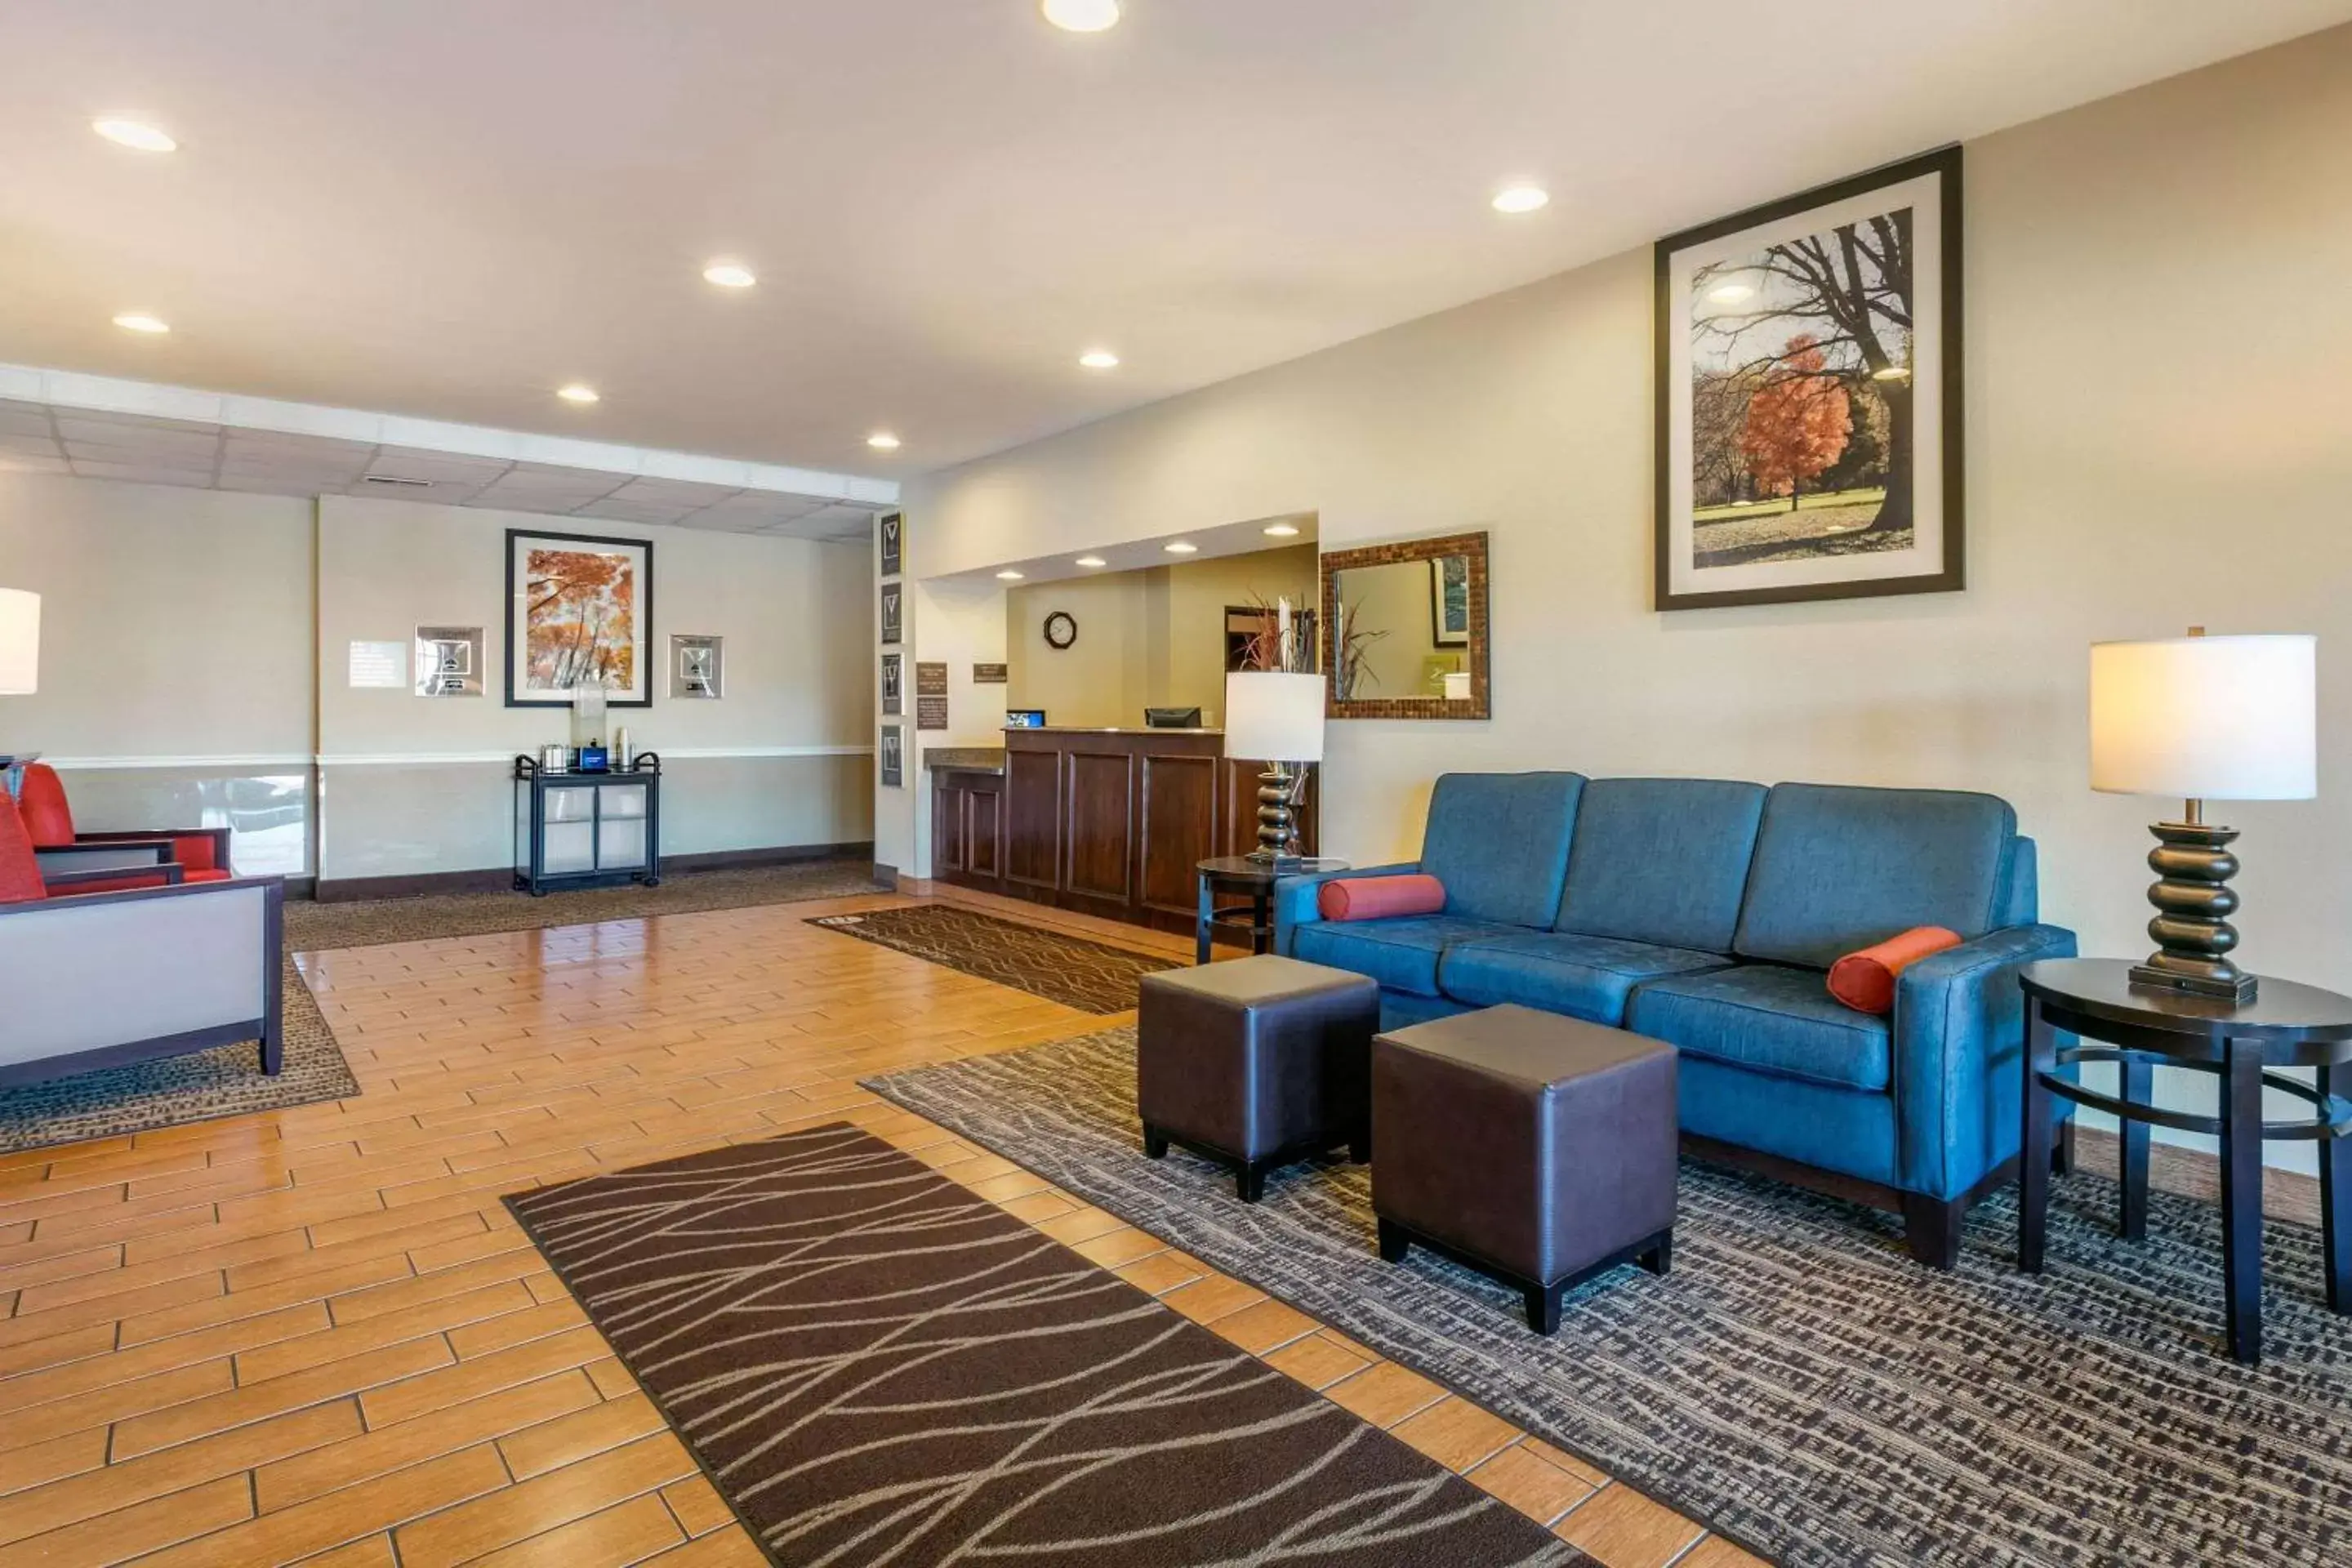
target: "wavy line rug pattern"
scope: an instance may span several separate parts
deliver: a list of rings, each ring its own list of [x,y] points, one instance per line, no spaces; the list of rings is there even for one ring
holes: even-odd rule
[[[773,1561],[801,1568],[907,1568],[1004,1559],[1040,1568],[1429,1567],[1437,1564],[1591,1566],[1591,1559],[1449,1471],[867,1132],[834,1124],[511,1196],[510,1208]]]
[[[1378,1168],[1326,1161],[1276,1172],[1258,1205],[1238,1203],[1229,1175],[1178,1150],[1159,1163],[1142,1157],[1135,1110],[1134,1030],[1118,1030],[869,1079],[867,1088],[1357,1339],[1776,1562],[1806,1565],[2105,1564],[2321,1568],[2352,1554],[2352,1322],[2326,1310],[2317,1229],[2273,1220],[2267,1228],[2268,1312],[2264,1365],[2241,1369],[2217,1352],[2221,1310],[2219,1218],[2211,1205],[2158,1192],[2143,1244],[2116,1238],[2116,1184],[2085,1172],[2055,1184],[2048,1274],[2016,1273],[2014,1202],[2000,1194],[1972,1214],[1958,1269],[1934,1273],[1904,1256],[1895,1218],[1759,1178],[1685,1162],[1672,1276],[1620,1268],[1569,1298],[1555,1338],[1528,1332],[1517,1294],[1416,1248],[1402,1267],[1378,1260],[1369,1194]]]

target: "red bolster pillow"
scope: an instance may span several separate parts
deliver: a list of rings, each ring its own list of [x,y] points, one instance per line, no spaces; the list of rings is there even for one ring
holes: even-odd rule
[[[1324,920],[1341,922],[1439,913],[1444,909],[1446,894],[1440,879],[1429,874],[1402,874],[1328,881],[1322,885],[1318,895],[1318,910]]]
[[[1884,1016],[1893,1011],[1898,976],[1913,963],[1964,942],[1958,933],[1944,928],[1925,925],[1838,959],[1828,973],[1827,988],[1835,1000],[1859,1012]]]

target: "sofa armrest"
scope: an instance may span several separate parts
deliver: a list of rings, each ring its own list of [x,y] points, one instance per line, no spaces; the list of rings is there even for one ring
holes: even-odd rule
[[[1419,861],[1342,871],[1306,874],[1281,878],[1276,881],[1272,900],[1275,924],[1274,952],[1289,957],[1292,952],[1292,935],[1297,926],[1319,922],[1318,893],[1324,883],[1364,878],[1414,873],[1422,869]]]
[[[1921,961],[1901,973],[1893,1019],[1893,1089],[1896,1103],[1898,1167],[1903,1186],[1936,1198],[1958,1198],[2017,1151],[2021,1133],[2022,995],[2016,971],[2027,962],[2075,955],[2075,933],[2059,927],[2038,924],[2002,928]]]
[[[233,830],[226,826],[214,827],[163,828],[76,833],[77,844],[100,845],[129,841],[156,839],[170,845],[173,858],[178,858],[179,840],[201,840],[210,847],[209,868],[233,871],[230,855]]]
[[[174,860],[173,845],[168,837],[127,837],[100,840],[79,838],[72,844],[36,847],[35,861],[47,879],[58,872],[79,872],[99,869],[148,869]]]
[[[53,870],[42,867],[42,881],[51,895],[82,895],[80,889],[92,887],[101,891],[121,890],[135,887],[178,886],[184,881],[184,868],[176,862],[167,861],[160,864],[122,867],[101,867],[71,870]]]
[[[0,1084],[37,1080],[151,1056],[258,1039],[266,1070],[276,1072],[283,1043],[280,992],[283,879],[265,877],[155,887],[0,905],[0,993],[7,996],[7,1027],[0,1030]]]

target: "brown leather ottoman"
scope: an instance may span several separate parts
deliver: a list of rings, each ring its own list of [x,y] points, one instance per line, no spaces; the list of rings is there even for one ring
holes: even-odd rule
[[[1504,1005],[1380,1034],[1372,1046],[1373,1200],[1382,1258],[1400,1263],[1414,1241],[1524,1290],[1529,1327],[1546,1335],[1557,1330],[1563,1293],[1606,1270],[1633,1260],[1663,1276],[1670,1266],[1677,1173],[1676,1051],[1668,1045],[1624,1031],[1516,1005]]]
[[[1141,976],[1138,1034],[1138,1090],[1146,1153],[1158,1160],[1173,1142],[1236,1168],[1238,1194],[1244,1202],[1257,1202],[1269,1169],[1348,1143],[1359,1162],[1369,1157],[1369,1050],[1379,1016],[1378,985],[1367,977],[1274,955],[1259,956]]]

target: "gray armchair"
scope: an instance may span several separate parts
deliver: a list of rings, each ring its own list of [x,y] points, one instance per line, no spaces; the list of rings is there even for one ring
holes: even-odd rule
[[[0,1088],[247,1041],[258,1042],[261,1070],[274,1076],[282,1068],[281,954],[283,883],[277,876],[159,885],[0,904]],[[58,895],[71,892],[71,874],[51,882]]]

